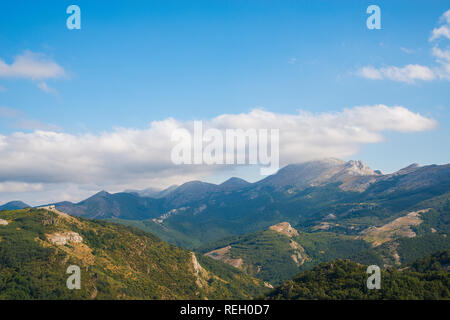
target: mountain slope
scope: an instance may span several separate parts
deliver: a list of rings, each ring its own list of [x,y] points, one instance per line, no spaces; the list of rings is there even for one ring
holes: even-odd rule
[[[347,162],[339,159],[330,158],[328,159],[319,160],[296,164],[292,164],[280,169],[277,173],[262,180],[259,184],[262,186],[271,186],[277,188],[283,188],[287,186],[293,187],[299,190],[313,186],[323,185],[336,182],[342,182],[344,185],[355,178],[370,176],[379,176],[380,174],[370,168],[361,161],[356,161],[352,160]],[[350,187],[348,190],[352,190]]]
[[[219,186],[219,190],[222,191],[230,191],[242,189],[247,187],[251,185],[252,184],[242,179],[236,177],[232,177],[221,184]]]
[[[287,220],[296,228],[307,231],[314,231],[314,228],[325,228],[329,231],[348,235],[357,234],[367,228],[387,223],[409,212],[434,207],[425,205],[425,201],[442,196],[447,197],[450,190],[450,165],[421,167],[407,173],[390,175],[352,175],[340,173],[336,181],[323,184],[316,181],[319,185],[312,186],[295,177],[294,173],[284,173],[280,170],[280,177],[276,174],[269,180],[259,182],[245,188],[227,193],[219,192],[199,201],[182,205],[185,209],[170,215],[159,221],[161,232],[165,229],[178,231],[203,243],[210,242],[228,236],[248,233],[267,228],[271,225]],[[293,182],[298,181],[302,187],[292,186],[285,178]],[[356,190],[345,189],[350,186]],[[349,180],[342,180],[345,175]],[[341,187],[344,183],[346,188]]]
[[[232,268],[205,257],[198,259],[195,254],[163,242],[152,235],[132,228],[106,222],[79,219],[50,209],[29,209],[0,212],[0,218],[8,223],[0,226],[0,299],[207,299],[249,298],[264,291],[263,284]],[[81,269],[81,290],[67,290],[66,285],[67,275],[66,270],[69,265],[78,265]]]
[[[398,217],[386,223],[369,227],[356,234],[347,235],[329,231],[333,227],[338,230],[340,226],[331,218],[312,228],[310,232],[299,231],[295,229],[287,222],[280,223],[265,230],[244,235],[225,238],[203,246],[198,251],[213,258],[224,262],[272,284],[276,284],[291,277],[300,270],[306,270],[320,263],[336,259],[349,259],[356,262],[370,265],[375,264],[383,268],[403,267],[416,260],[437,251],[450,248],[450,201],[447,194],[424,203],[433,207],[426,209],[404,213]]]
[[[290,226],[286,221],[275,225],[266,230],[245,235],[226,238],[203,246],[197,250],[205,255],[233,266],[244,271],[248,274],[263,280],[273,285],[278,284],[282,281],[290,278],[301,270],[308,269],[320,263],[338,258],[350,258],[358,262],[382,264],[383,260],[380,254],[373,250],[370,244],[354,237],[325,232],[309,233],[299,232]]]
[[[127,192],[111,194],[105,191],[101,191],[87,199],[75,204],[68,202],[55,203],[56,208],[63,212],[76,216],[82,216],[90,218],[101,219],[115,217],[120,217],[126,219],[136,219],[141,220],[156,217],[161,210],[161,201],[157,199],[146,197],[142,197],[134,193],[125,193]]]

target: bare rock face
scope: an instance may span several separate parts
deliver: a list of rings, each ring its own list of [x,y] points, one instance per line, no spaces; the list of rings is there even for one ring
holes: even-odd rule
[[[369,167],[363,162],[361,161],[351,160],[346,163],[345,167],[344,172],[350,175],[359,176],[365,176],[378,175],[378,173],[373,170]]]
[[[242,258],[238,258],[236,259],[232,258],[230,254],[231,246],[225,246],[227,247],[220,248],[209,252],[204,255],[208,256],[215,260],[219,260],[232,266],[236,268],[241,268],[244,262]]]
[[[0,225],[8,225],[8,221],[4,220],[5,219],[0,219]]]
[[[411,228],[411,226],[417,226],[423,222],[422,215],[429,211],[431,209],[423,209],[417,211],[411,212],[404,216],[402,216],[380,227],[373,226],[360,232],[361,238],[371,243],[375,247],[379,246],[386,242],[392,241],[394,239],[398,237],[412,238],[416,236],[416,234]]]
[[[59,245],[64,245],[68,243],[80,243],[84,240],[83,239],[78,233],[74,232],[66,232],[62,233],[56,233],[47,235],[48,240],[54,244]]]
[[[371,183],[375,182],[377,178],[382,176],[380,171],[372,169],[363,162],[358,160],[351,160],[347,162],[333,158],[324,159],[289,165],[279,170],[278,173],[261,181],[260,184],[282,188],[287,185],[293,186],[296,189],[301,190],[307,187],[325,185],[330,183],[341,182],[340,188],[347,191],[356,191],[363,192]]]
[[[211,276],[208,271],[203,268],[199,263],[194,253],[190,252],[191,256],[192,266],[194,274],[196,277],[196,283],[199,288],[206,287],[208,287],[208,282],[207,282],[211,277]]]
[[[269,227],[269,230],[272,230],[291,238],[292,236],[297,235],[298,235],[298,231],[291,226],[288,222],[282,222],[280,223]]]

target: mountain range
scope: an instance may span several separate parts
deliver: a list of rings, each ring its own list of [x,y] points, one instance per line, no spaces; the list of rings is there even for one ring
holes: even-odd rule
[[[300,272],[333,259],[345,258],[363,264],[376,264],[387,268],[404,266],[424,256],[450,247],[450,214],[450,164],[422,166],[414,164],[388,175],[372,169],[361,161],[347,161],[331,158],[286,166],[273,175],[254,183],[233,177],[221,184],[192,181],[163,190],[147,189],[113,193],[102,191],[78,203],[62,202],[54,204],[56,209],[74,216],[92,219],[101,219],[134,227],[156,235],[163,240],[222,262],[251,276],[271,284],[276,285]],[[286,229],[292,230],[293,234],[276,231]]]
[[[86,266],[89,287],[78,298],[112,298],[209,299],[263,297],[270,299],[333,298],[342,295],[348,298],[395,298],[404,294],[406,298],[447,297],[449,292],[441,290],[448,280],[448,269],[405,272],[414,263],[425,257],[447,250],[450,246],[450,165],[409,166],[391,174],[373,170],[361,161],[344,161],[337,159],[324,159],[286,166],[273,175],[254,183],[233,177],[221,184],[192,181],[163,190],[147,189],[113,193],[102,191],[78,203],[62,202],[34,209],[21,202],[7,203],[0,212],[0,264],[4,283],[21,283],[25,286],[9,288],[0,298],[21,297],[31,292],[39,299],[37,292],[45,292],[42,296],[52,298],[52,287],[61,280],[62,265],[68,261]],[[332,278],[350,277],[349,288],[364,275],[364,265],[379,265],[393,282],[403,284],[399,290],[376,295],[367,293],[361,286],[343,292],[331,286],[331,294],[324,294],[319,287]],[[31,273],[32,284],[18,280]],[[148,264],[154,267],[155,277],[149,276]],[[42,279],[51,279],[50,284],[42,283]],[[434,292],[430,286],[435,286],[439,294]],[[139,252],[138,256],[130,256],[134,252]],[[176,287],[180,280],[184,286]],[[265,296],[270,287],[273,292]]]
[[[356,233],[372,225],[414,209],[423,209],[424,201],[449,193],[450,187],[450,165],[434,165],[424,166],[412,165],[391,174],[383,174],[379,171],[371,169],[361,161],[344,161],[336,159],[325,159],[286,166],[273,175],[254,183],[250,183],[238,178],[232,178],[219,185],[198,181],[192,181],[163,191],[154,197],[143,196],[135,191],[112,194],[102,191],[78,203],[63,202],[55,204],[56,208],[67,213],[88,218],[125,220],[142,222],[135,225],[143,225],[164,239],[176,244],[193,247],[228,236],[248,233],[264,229],[279,222],[287,221],[299,229],[312,228],[316,225],[327,222],[330,229],[340,229],[340,232],[348,234]],[[180,233],[188,237],[190,244],[173,234]],[[339,225],[329,222],[331,218],[340,221]]]

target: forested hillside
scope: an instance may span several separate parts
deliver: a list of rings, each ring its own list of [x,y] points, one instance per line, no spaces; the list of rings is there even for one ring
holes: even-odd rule
[[[450,299],[450,274],[449,270],[450,260],[450,249],[418,261],[403,270],[390,269],[381,271],[381,288],[369,290],[366,284],[368,276],[366,272],[367,266],[359,264],[349,260],[335,260],[331,262],[321,264],[313,269],[302,273],[278,287],[265,297],[268,299],[346,299]]]
[[[152,235],[136,229],[102,221],[94,221],[72,217],[58,212],[41,209],[25,209],[13,211],[0,211],[0,219],[6,222],[0,226],[0,299],[207,299],[252,298],[266,289],[262,283],[231,267],[206,257],[196,257],[193,253],[161,241]],[[69,276],[66,271],[69,265],[78,265],[81,269],[81,290],[69,290],[66,286],[66,281]]]

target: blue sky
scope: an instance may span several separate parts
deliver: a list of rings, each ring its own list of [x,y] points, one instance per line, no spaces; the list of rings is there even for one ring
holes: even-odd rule
[[[279,114],[297,114],[299,109],[315,114],[340,112],[346,108],[371,105],[401,106],[437,122],[433,129],[403,132],[388,129],[382,132],[383,140],[376,143],[362,143],[356,152],[343,158],[363,160],[375,169],[392,172],[413,162],[424,164],[449,162],[450,81],[444,76],[436,76],[431,80],[398,81],[386,77],[376,80],[361,76],[360,69],[371,65],[374,69],[418,65],[433,69],[443,67],[432,53],[434,46],[446,51],[450,42],[445,36],[430,42],[432,30],[444,24],[440,18],[450,7],[447,1],[163,1],[2,1],[0,8],[0,59],[10,66],[18,56],[31,53],[34,58],[52,62],[64,69],[64,75],[44,78],[0,76],[0,130],[0,135],[8,136],[16,132],[28,133],[40,129],[66,133],[74,136],[86,134],[99,135],[119,127],[145,130],[151,121],[161,121],[171,118],[181,121],[213,118],[223,114],[245,114],[256,108]],[[1,183],[12,182],[44,184],[41,191],[46,192],[48,183],[67,183],[61,178],[40,182],[38,172],[32,177],[0,174]],[[65,9],[71,4],[77,4],[81,9],[82,30],[67,30]],[[369,30],[366,26],[366,9],[371,3],[381,7],[381,30]],[[31,199],[28,193],[6,192],[0,188],[0,200],[23,196],[33,201],[43,201],[47,198]],[[226,178],[227,174],[220,172],[194,176],[214,181]],[[95,182],[86,193],[98,187],[123,186],[107,179],[105,183]],[[239,170],[242,175],[251,178],[254,171]],[[15,116],[5,116],[6,110],[17,112]]]

